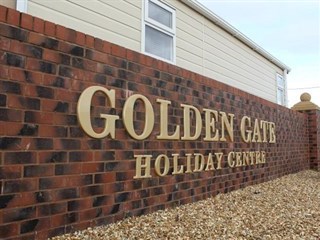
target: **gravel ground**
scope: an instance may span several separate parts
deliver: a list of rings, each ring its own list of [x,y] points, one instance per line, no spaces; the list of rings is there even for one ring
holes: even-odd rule
[[[226,194],[222,194],[209,199],[171,209],[160,211],[140,217],[129,218],[119,222],[105,226],[93,228],[53,238],[53,240],[67,239],[71,240],[84,239],[92,240],[101,239],[139,239],[143,240],[150,239],[229,239],[305,239],[320,239],[320,172],[310,170],[290,175],[265,183],[249,187]]]

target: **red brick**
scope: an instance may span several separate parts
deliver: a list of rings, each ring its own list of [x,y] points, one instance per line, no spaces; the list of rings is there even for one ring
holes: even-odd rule
[[[85,38],[86,43],[86,47],[93,48],[94,48],[94,37],[90,36],[91,35],[86,35],[86,40]]]
[[[106,62],[107,56],[105,53],[98,52],[98,51],[91,50],[91,52],[87,54],[86,53],[86,57],[92,60],[99,62]]]
[[[24,69],[11,68],[9,73],[10,77],[10,79],[17,81],[28,82],[32,82],[32,83],[41,85],[42,83],[42,73],[28,71],[22,70]]]
[[[6,194],[22,192],[29,192],[36,191],[38,184],[38,183],[37,179],[18,179],[14,180],[10,180],[4,181],[4,186],[3,193]]]
[[[53,122],[53,113],[39,112],[34,111],[30,111],[25,114],[27,114],[26,121],[31,122],[29,123],[44,124],[52,124]],[[30,114],[30,118],[29,116]]]
[[[24,193],[16,194],[15,196],[9,203],[7,207],[8,208],[14,208],[18,207],[29,206],[33,205],[37,203],[35,194],[32,192],[22,192]]]
[[[76,38],[76,32],[74,30],[66,28],[66,27],[59,25],[57,25],[56,28],[56,36],[57,38],[71,42],[74,42]]]
[[[0,78],[4,79],[8,79],[9,77],[9,68],[7,66],[1,65],[0,66]]]
[[[84,33],[76,31],[76,38],[75,43],[81,45],[85,45],[86,43],[86,35]]]
[[[33,30],[38,33],[44,33],[45,25],[45,21],[42,19],[35,17],[34,16],[33,26]]]
[[[21,27],[26,29],[31,30],[33,29],[33,17],[31,15],[23,13],[21,13]]]
[[[6,38],[0,38],[0,49],[6,51],[10,50],[11,40]]]
[[[10,165],[8,166],[1,166],[0,169],[1,174],[1,178],[6,179],[12,179],[21,178],[23,173],[22,168],[20,165]]]
[[[67,137],[67,132],[68,134],[67,128],[63,126],[45,126],[41,125],[38,130],[39,134],[39,136],[44,137]]]
[[[14,109],[0,108],[0,109],[2,112],[0,121],[15,122],[20,122],[22,119],[22,111]]]
[[[49,36],[55,37],[56,35],[56,26],[55,24],[51,22],[45,21],[45,26],[44,33]]]
[[[81,164],[77,163],[69,163],[65,164],[56,164],[55,174],[58,175],[77,175],[81,173]]]
[[[56,88],[64,88],[69,89],[70,87],[70,80],[68,80],[64,78],[57,76],[49,74],[43,74],[43,80],[42,85],[45,86],[50,86]]]
[[[7,12],[7,20],[8,24],[13,24],[11,25],[19,26],[20,22],[20,12],[17,11],[9,8]]]
[[[98,173],[103,171],[103,165],[105,164],[98,162],[94,162],[92,163],[83,163],[81,164],[82,168],[81,172],[84,173]]]
[[[140,63],[141,54],[132,50],[127,50],[127,54],[126,57],[127,59],[136,63]]]
[[[63,151],[59,151],[61,152],[54,150],[56,151],[43,151],[38,153],[39,162],[40,164],[45,163],[59,163],[66,162],[68,161],[68,157],[67,152]]]
[[[111,47],[111,54],[118,57],[125,57],[126,55],[126,49],[122,47],[121,47],[118,45],[112,44]]]
[[[65,214],[61,214],[59,215],[55,215],[51,217],[51,228],[59,227],[65,225],[66,225]]]
[[[15,53],[17,53],[23,55],[27,52],[26,46],[25,44],[20,42],[21,41],[16,41],[15,40],[11,41],[11,43],[10,50]]]
[[[102,39],[96,38],[94,40],[94,48],[99,51],[102,51],[103,47],[103,43],[104,41]]]
[[[105,53],[110,53],[111,52],[111,48],[112,44],[109,42],[105,41],[104,40],[103,45],[102,51]]]
[[[2,22],[6,22],[7,14],[7,12],[8,8],[4,7],[5,6],[0,5],[0,21]]]
[[[48,49],[44,49],[43,54],[43,58],[44,60],[56,63],[60,63],[61,61],[61,56],[59,52],[52,50]]]
[[[9,239],[11,237],[15,237],[19,235],[19,227],[18,223],[12,223],[10,224],[2,224],[0,227],[0,238],[3,239]]]

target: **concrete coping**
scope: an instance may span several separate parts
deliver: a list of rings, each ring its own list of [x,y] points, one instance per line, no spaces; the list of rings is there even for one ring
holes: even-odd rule
[[[301,94],[300,99],[302,101],[294,105],[294,106],[290,109],[299,111],[302,110],[320,110],[320,108],[319,106],[315,104],[310,101],[311,100],[311,96],[310,94],[305,92],[306,93]]]

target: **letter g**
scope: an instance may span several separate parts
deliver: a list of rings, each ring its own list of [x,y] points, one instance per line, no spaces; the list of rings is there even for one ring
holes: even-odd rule
[[[100,117],[106,120],[104,130],[100,133],[95,132],[92,126],[90,113],[91,103],[94,94],[98,92],[102,92],[108,99],[112,108],[115,108],[115,90],[109,90],[103,87],[99,86],[91,86],[84,90],[79,99],[77,106],[77,114],[79,122],[84,131],[91,137],[100,139],[105,137],[110,134],[111,138],[115,139],[115,122],[120,116],[105,114],[100,114]]]

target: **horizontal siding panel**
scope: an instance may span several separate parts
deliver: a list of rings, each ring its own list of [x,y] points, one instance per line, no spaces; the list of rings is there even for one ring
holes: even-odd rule
[[[201,67],[203,64],[203,58],[201,57],[195,57],[194,54],[191,53],[182,48],[177,48],[177,55],[179,55],[179,58],[182,58],[188,61],[193,64],[197,65]]]
[[[188,7],[182,3],[181,3],[178,1],[172,1],[171,4],[172,2],[177,10],[176,13],[177,22],[178,20],[182,21],[191,26],[194,28],[194,32],[195,31],[199,30],[201,34],[203,27],[203,18],[201,15],[197,14],[195,14],[195,12]]]
[[[28,2],[28,13],[62,25],[109,41],[129,48],[138,51],[140,50],[140,31],[104,16],[95,13],[88,9],[86,9],[69,2],[63,1],[58,4],[53,1],[47,1],[33,0]]]
[[[177,48],[184,49],[185,51],[193,54],[196,62],[199,62],[199,58],[201,59],[203,57],[202,54],[202,49],[198,47],[198,45],[193,44],[188,41],[188,39],[184,38],[178,38],[176,39],[177,43]]]
[[[184,39],[184,40],[189,42],[193,45],[195,45],[202,49],[203,42],[202,33],[197,35],[192,31],[192,27],[188,25],[184,24],[186,23],[181,22],[181,24],[179,25],[186,26],[181,28],[181,26],[176,30],[177,34],[177,39],[180,38]]]
[[[258,80],[262,82],[261,84],[267,87],[271,87],[275,84],[271,81],[273,81],[274,77],[273,73],[269,73],[269,75],[264,75],[258,72],[256,69],[246,65],[238,59],[229,55],[214,47],[208,44],[205,44],[205,47],[206,51],[204,51],[204,57],[209,60],[214,61],[222,62],[223,64],[227,66],[228,69],[232,69],[233,71],[238,72],[242,75],[249,78],[250,79],[255,80],[259,79]]]
[[[132,15],[118,9],[120,5],[121,6],[128,11],[128,4],[122,1],[108,1],[104,3],[94,0],[90,0],[90,4],[88,4],[88,1],[71,0],[67,0],[71,3],[74,4],[74,7],[78,7],[77,6],[90,11],[90,16],[95,16],[97,15],[106,18],[114,20],[114,22],[118,22],[130,28],[133,28],[140,31],[141,29],[141,22],[139,13],[137,10],[136,12],[136,16],[132,16]],[[96,25],[97,23],[93,17],[92,19]],[[113,4],[114,5],[109,5],[109,4]],[[132,11],[133,14],[135,11]]]
[[[136,7],[137,9],[141,9],[142,7],[142,1],[136,0],[122,0],[125,2]],[[101,1],[106,2],[110,2],[110,0],[98,0]],[[112,1],[117,3],[119,1],[117,0],[118,1],[115,0]]]
[[[181,67],[193,72],[200,74],[204,75],[203,74],[203,67],[201,65],[190,62],[189,59],[185,59],[181,57],[177,58],[176,60],[177,64],[177,65],[181,66]],[[182,53],[181,55],[183,55]]]
[[[253,55],[254,53],[252,50],[250,54],[241,47],[231,42],[226,38],[225,37],[220,35],[211,28],[206,27],[205,30],[206,35],[205,40],[206,42],[211,43],[216,45],[225,52],[231,56],[233,56],[240,60],[244,63],[256,69],[261,73],[267,75],[271,74],[269,73],[275,71],[272,67],[257,59],[257,54]]]
[[[141,1],[123,0],[117,0],[119,1],[111,0],[98,0],[98,2],[100,2],[113,8],[119,10],[116,12],[121,12],[131,16],[139,20],[139,22],[141,21],[142,11],[141,7],[142,3]],[[88,3],[88,0],[84,0],[84,2]],[[76,1],[78,2],[78,0],[73,0]],[[106,13],[107,15],[109,14],[107,13]]]
[[[247,78],[240,76],[237,74],[215,63],[205,60],[204,63],[205,66],[204,71],[205,74],[210,77],[213,76],[217,76],[216,80],[223,82],[229,85],[250,93],[254,95],[262,97],[268,100],[274,99],[275,95],[275,90],[273,95],[270,89],[269,89],[253,86],[254,85],[248,83]],[[217,73],[218,74],[213,74],[213,73]]]
[[[266,69],[269,71],[282,70],[276,66],[259,54],[257,53],[246,45],[220,28],[211,23],[210,21],[206,20],[205,25],[206,25],[205,29],[205,33],[210,36],[226,45],[232,46],[232,48],[240,54],[245,56],[250,62],[250,63],[257,64],[263,68],[261,69]]]
[[[205,51],[208,51],[215,54],[220,57],[224,58],[230,62],[232,61],[233,63],[238,65],[255,75],[261,77],[259,78],[268,79],[270,78],[270,74],[274,72],[274,70],[267,70],[263,68],[259,65],[253,62],[252,62],[242,54],[239,53],[229,45],[229,46],[222,43],[208,36],[207,36],[204,42],[204,47]]]
[[[209,62],[214,63],[222,67],[228,71],[228,73],[231,73],[238,77],[234,78],[240,80],[238,81],[243,81],[247,84],[254,86],[258,88],[261,88],[269,92],[272,87],[271,83],[270,85],[265,83],[266,81],[259,79],[261,78],[256,78],[249,73],[245,71],[241,68],[235,65],[230,63],[223,59],[219,58],[218,57],[214,55],[209,53],[205,53],[204,58],[205,62]]]

